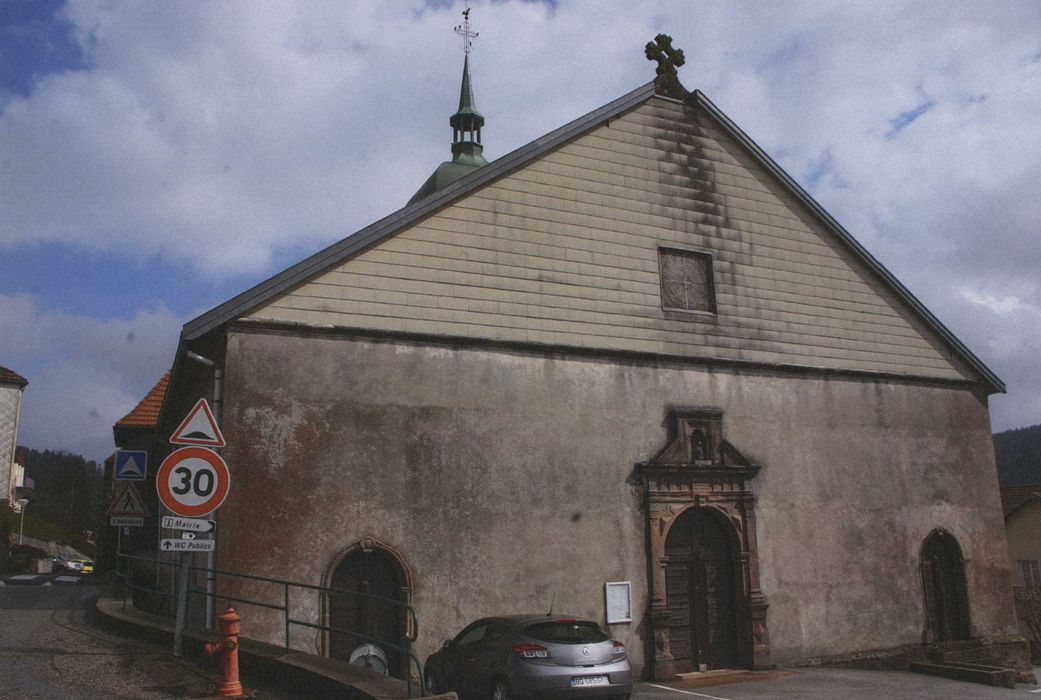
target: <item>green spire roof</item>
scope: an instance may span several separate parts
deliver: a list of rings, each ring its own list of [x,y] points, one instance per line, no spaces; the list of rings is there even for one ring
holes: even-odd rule
[[[488,163],[483,154],[483,146],[481,142],[481,132],[485,119],[477,110],[471,80],[469,66],[469,43],[467,45],[460,91],[459,106],[457,112],[450,117],[449,122],[453,129],[452,160],[443,162],[407,203],[411,204],[443,188]],[[469,25],[465,23],[465,29],[462,33],[466,42],[471,37],[476,35],[469,32]]]
[[[472,124],[479,128],[484,125],[484,117],[477,111],[471,81],[467,55],[464,60],[464,64],[458,111],[449,120],[454,129],[465,130],[471,130],[475,128]]]

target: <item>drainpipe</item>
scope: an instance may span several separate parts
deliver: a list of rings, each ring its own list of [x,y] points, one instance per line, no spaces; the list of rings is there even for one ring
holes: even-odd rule
[[[223,370],[215,362],[192,351],[186,351],[187,358],[213,369],[214,375],[214,384],[212,406],[214,418],[219,429],[222,421],[223,375]],[[207,559],[206,588],[205,625],[208,630],[214,626],[215,608],[215,575],[216,551],[214,549],[207,552]],[[206,517],[211,520],[215,519],[215,512],[211,512]],[[216,452],[220,453],[220,449],[216,448]]]

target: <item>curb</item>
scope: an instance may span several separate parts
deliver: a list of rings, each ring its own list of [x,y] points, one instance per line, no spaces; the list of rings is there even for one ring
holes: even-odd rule
[[[244,687],[253,678],[299,691],[302,697],[359,700],[396,700],[408,697],[407,688],[403,681],[352,666],[343,661],[292,650],[240,637],[239,657]],[[95,609],[103,625],[126,636],[132,636],[172,645],[174,636],[174,626],[171,620],[137,609],[117,598],[101,597],[95,602]],[[215,631],[188,627],[184,632],[182,647],[183,657],[215,667],[217,663],[204,653],[203,644],[220,642],[220,635]],[[454,692],[435,696],[427,695],[430,700],[458,700]],[[419,692],[414,688],[412,697],[420,698]]]

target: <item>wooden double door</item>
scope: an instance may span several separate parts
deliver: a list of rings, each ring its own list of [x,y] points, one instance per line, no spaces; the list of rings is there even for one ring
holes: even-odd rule
[[[677,672],[733,667],[739,664],[737,625],[737,556],[727,524],[719,515],[705,508],[694,508],[683,513],[671,527],[665,543],[666,565],[666,599],[669,616],[669,643]]]

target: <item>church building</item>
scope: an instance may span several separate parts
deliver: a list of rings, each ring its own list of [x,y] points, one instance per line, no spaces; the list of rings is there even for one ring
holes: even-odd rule
[[[467,54],[450,155],[405,206],[185,324],[163,404],[159,434],[170,435],[198,398],[214,395],[215,368],[222,372],[220,421],[234,483],[218,515],[217,568],[384,595],[409,603],[419,615],[415,654],[424,659],[479,616],[550,611],[595,619],[627,647],[636,674],[663,679],[679,672],[912,654],[926,644],[974,638],[1015,661],[1025,648],[1017,633],[988,412],[988,396],[1005,391],[1002,381],[703,93],[687,91],[677,78],[683,55],[661,34],[646,49],[658,66],[656,79],[500,158],[487,162]],[[334,626],[359,616],[351,605],[301,600],[296,615]],[[334,634],[293,635],[293,647],[340,658],[352,650]],[[282,616],[250,612],[248,636],[282,644]],[[412,623],[390,615],[370,627],[403,639]]]

